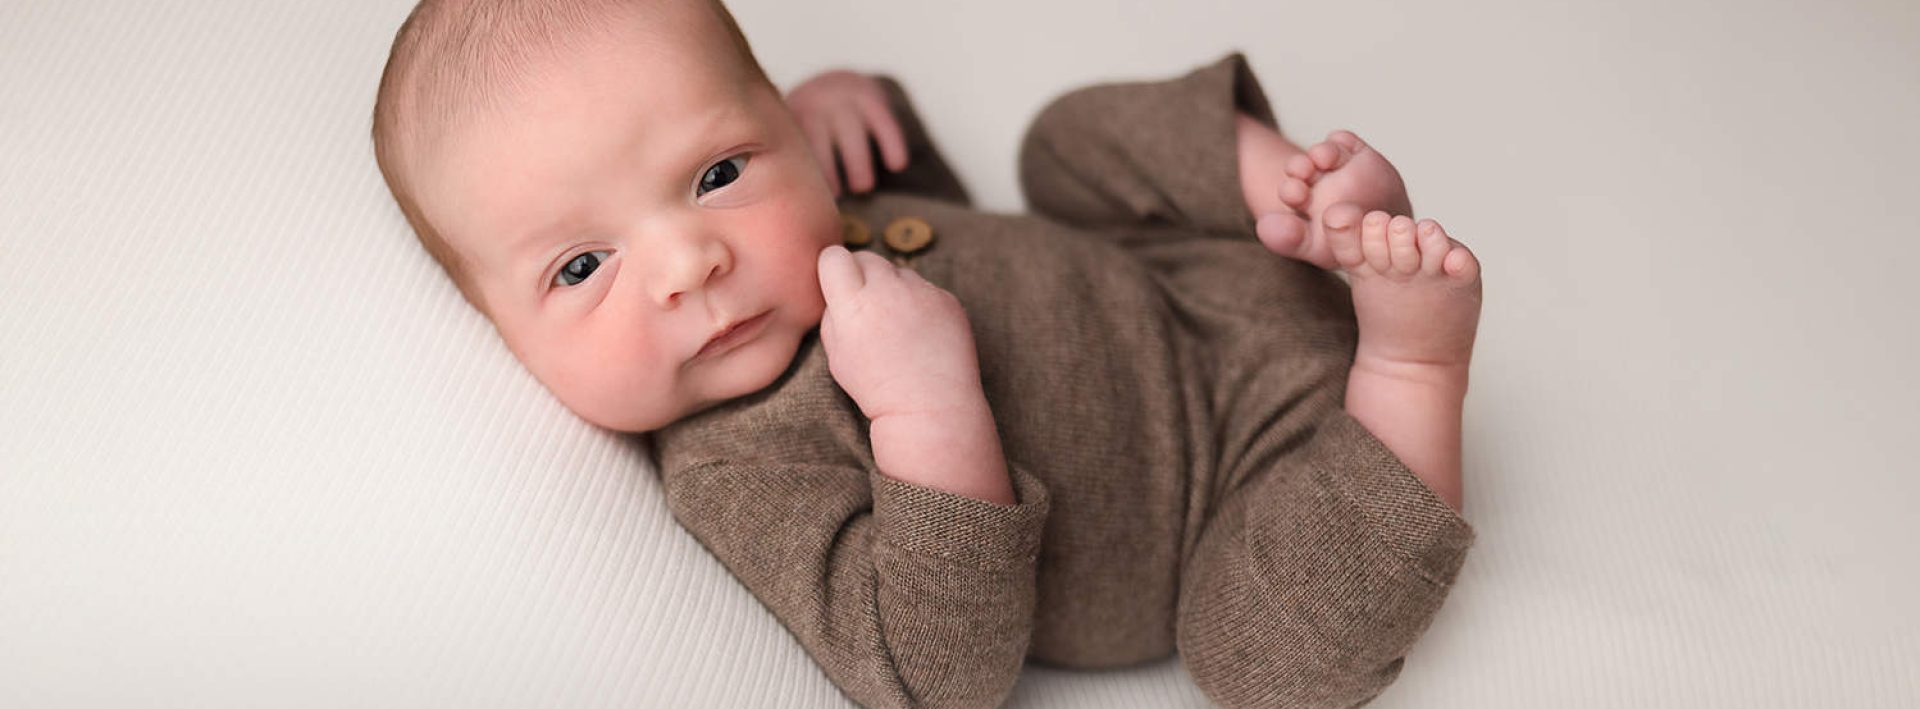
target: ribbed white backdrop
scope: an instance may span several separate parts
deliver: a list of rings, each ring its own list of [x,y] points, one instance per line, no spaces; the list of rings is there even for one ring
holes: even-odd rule
[[[1289,132],[1306,141],[1351,126],[1398,162],[1423,216],[1440,218],[1486,262],[1486,301],[1468,408],[1467,513],[1482,535],[1449,604],[1377,707],[1887,707],[1920,705],[1920,613],[1914,607],[1920,375],[1915,195],[1920,193],[1920,7],[1909,2],[1613,3],[1574,7],[1528,2],[1291,4],[1211,1],[894,2],[739,0],[731,4],[775,80],[788,87],[820,68],[846,66],[898,76],[984,207],[1018,210],[1012,160],[1022,126],[1050,95],[1087,80],[1175,75],[1236,47],[1248,53]],[[159,3],[0,0],[0,707],[830,707],[847,705],[788,635],[668,514],[642,449],[573,419],[524,372],[412,241],[378,178],[366,136],[373,90],[405,0]],[[1037,707],[1206,706],[1176,661],[1092,674],[1029,668],[1012,704]]]

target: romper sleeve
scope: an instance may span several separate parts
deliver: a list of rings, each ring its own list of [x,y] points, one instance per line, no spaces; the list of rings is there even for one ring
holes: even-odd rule
[[[1192,227],[1207,232],[1252,233],[1254,221],[1246,207],[1240,185],[1235,119],[1239,112],[1277,128],[1271,107],[1243,55],[1237,52],[1176,79],[1103,84],[1071,91],[1042,108],[1023,138],[1019,158],[1019,180],[1032,210],[1061,222],[1082,227],[1146,224]]]
[[[778,618],[840,690],[866,707],[990,707],[1004,702],[1020,674],[1032,631],[1038,550],[1050,500],[1043,484],[1022,466],[1008,461],[1017,504],[1001,505],[894,479],[859,465],[778,463],[764,460],[716,459],[686,463],[668,458],[660,465],[670,508],[677,521],[688,530]]]
[[[908,147],[909,155],[907,167],[899,173],[892,172],[884,165],[877,145],[869,144],[872,167],[876,180],[873,192],[912,195],[941,200],[964,206],[971,206],[970,198],[963,185],[940,154],[902,86],[891,77],[875,75],[885,92],[889,110],[899,123]],[[847,194],[843,200],[865,200],[866,195]]]

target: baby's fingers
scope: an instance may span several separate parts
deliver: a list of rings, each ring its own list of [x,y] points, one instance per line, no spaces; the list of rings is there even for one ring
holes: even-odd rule
[[[863,268],[846,248],[840,245],[832,245],[822,250],[817,259],[818,277],[823,295],[829,307],[835,302],[844,300],[864,286],[865,280]]]
[[[860,266],[862,270],[862,285],[898,281],[900,272],[904,270],[897,267],[881,256],[871,251],[854,252],[854,259]]]
[[[909,157],[908,148],[902,129],[882,96],[866,94],[857,102],[879,146],[883,160],[890,171],[899,172],[907,167]]]
[[[842,165],[846,172],[848,188],[854,192],[865,192],[872,189],[874,182],[871,154],[867,144],[867,133],[858,115],[850,111],[834,116],[834,139],[840,150]]]

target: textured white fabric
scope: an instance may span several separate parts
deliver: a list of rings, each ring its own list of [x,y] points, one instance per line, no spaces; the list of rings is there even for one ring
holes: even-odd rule
[[[985,207],[1019,209],[1012,159],[1020,128],[1050,95],[1089,80],[1176,75],[1234,46],[1247,51],[1287,130],[1301,141],[1352,126],[1400,164],[1423,215],[1440,218],[1487,263],[1486,307],[1468,406],[1466,512],[1482,536],[1442,614],[1377,707],[1891,706],[1920,704],[1920,612],[1913,608],[1914,431],[1920,429],[1913,195],[1920,194],[1920,14],[1911,3],[1597,4],[1583,9],[1483,0],[1464,6],[1066,1],[973,3],[738,0],[733,7],[772,75],[783,87],[831,65],[890,72],[911,91],[935,136]],[[524,372],[412,241],[376,174],[366,133],[374,86],[407,0],[156,3],[10,0],[0,4],[0,707],[845,706],[845,701],[771,617],[670,519],[642,450],[573,419]],[[1177,661],[1087,674],[1030,667],[1012,703],[1032,707],[1205,706]]]

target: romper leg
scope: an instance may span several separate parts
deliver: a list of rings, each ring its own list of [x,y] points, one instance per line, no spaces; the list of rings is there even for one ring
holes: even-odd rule
[[[1332,412],[1310,442],[1229,493],[1217,505],[1183,571],[1176,632],[1177,645],[1191,677],[1211,699],[1227,707],[1350,707],[1370,701],[1396,679],[1407,653],[1440,608],[1475,533],[1343,409]]]
[[[1021,188],[1032,212],[1071,225],[1109,234],[1115,226],[1182,227],[1159,235],[1168,238],[1191,238],[1201,231],[1229,238],[1254,239],[1255,224],[1242,195],[1238,167],[1237,119],[1242,114],[1274,127],[1272,109],[1242,54],[1234,53],[1174,79],[1116,82],[1078,88],[1050,101],[1035,118],[1022,139],[1018,163]]]

